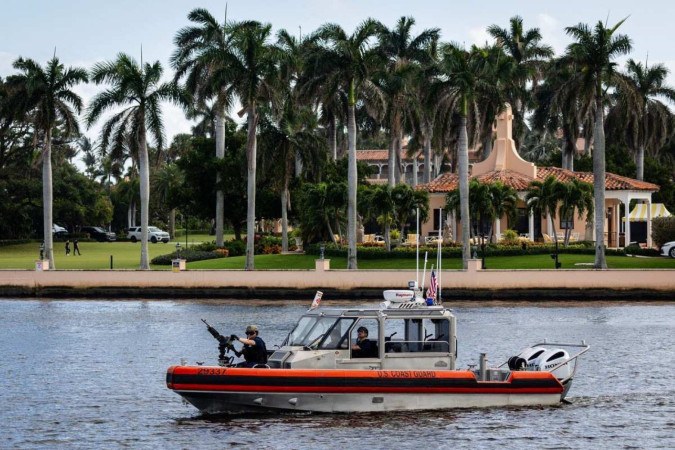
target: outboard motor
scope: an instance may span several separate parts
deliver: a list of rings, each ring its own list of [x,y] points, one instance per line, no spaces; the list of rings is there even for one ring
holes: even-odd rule
[[[526,370],[527,366],[527,361],[523,358],[519,356],[513,356],[508,359],[508,365],[509,369],[513,371],[517,371]]]
[[[526,370],[539,370],[537,364],[536,364],[539,357],[547,351],[547,349],[543,347],[530,347],[523,350],[518,356],[513,358],[520,358],[526,361]],[[511,364],[509,361],[509,366],[511,369]]]
[[[551,349],[540,355],[536,362],[538,367],[536,370],[545,371],[549,371],[559,364],[566,362],[570,360],[569,353],[563,349]],[[570,364],[566,364],[559,367],[552,372],[554,376],[559,379],[563,379],[568,378],[571,374]]]

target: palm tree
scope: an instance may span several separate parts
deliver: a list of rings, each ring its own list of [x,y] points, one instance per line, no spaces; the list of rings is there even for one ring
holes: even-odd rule
[[[93,180],[103,173],[100,170],[97,152],[97,144],[84,135],[78,142],[80,148],[83,153],[82,161],[85,165],[85,172],[89,178]]]
[[[563,133],[562,156],[562,168],[573,171],[577,140],[582,134],[582,130],[591,117],[594,105],[593,96],[584,91],[583,86],[579,86],[579,80],[576,76],[576,67],[569,57],[563,57],[551,61],[548,65],[546,78],[537,90],[536,97],[537,107],[534,112],[532,121],[534,127],[542,132],[542,141],[553,135],[560,129]]]
[[[459,116],[458,143],[457,147],[459,188],[460,196],[460,213],[462,229],[462,253],[464,270],[468,267],[468,261],[470,257],[469,196],[468,159],[468,141],[467,124],[470,108],[475,111],[477,99],[497,89],[486,81],[486,65],[482,53],[474,47],[471,51],[467,51],[455,44],[448,44],[443,47],[440,68],[442,75],[432,88],[435,96],[448,105],[445,109],[452,114],[455,110]]]
[[[568,221],[573,218],[575,209],[577,210],[579,219],[583,218],[585,212],[587,217],[593,214],[593,188],[591,184],[583,182],[573,177],[569,182],[559,183],[558,186],[560,205],[559,211],[561,219]],[[566,225],[565,229],[564,246],[567,247],[569,243],[572,227]]]
[[[667,106],[658,99],[661,98],[667,101],[675,102],[675,89],[664,84],[669,71],[663,64],[648,66],[629,58],[626,67],[630,87],[626,93],[621,89],[617,90],[616,96],[618,102],[608,115],[608,123],[613,113],[622,117],[616,126],[636,155],[636,177],[639,181],[644,179],[644,159],[646,150],[650,150],[654,153],[663,146],[666,140],[672,133],[672,114]]]
[[[618,84],[627,89],[627,83],[622,83],[622,79],[616,71],[616,63],[612,61],[617,57],[629,53],[631,49],[631,41],[626,35],[614,34],[626,19],[623,19],[611,28],[607,28],[600,20],[592,31],[587,25],[581,23],[576,26],[566,28],[566,32],[576,40],[568,46],[567,53],[571,59],[577,66],[577,76],[587,92],[593,91],[595,102],[593,169],[594,179],[595,216],[595,268],[602,269],[607,269],[605,257],[604,236],[605,206],[605,145],[604,122],[604,104],[606,87]]]
[[[176,70],[175,81],[185,77],[187,90],[192,94],[194,101],[187,114],[193,117],[212,111],[215,125],[216,157],[222,160],[225,156],[225,123],[228,110],[231,106],[233,97],[232,86],[232,74],[228,72],[233,59],[230,26],[226,21],[221,25],[206,9],[197,8],[188,13],[188,19],[197,25],[182,28],[173,40],[177,48],[171,59],[172,65]],[[216,246],[224,246],[224,192],[220,188],[216,192],[216,211],[215,215],[216,235]],[[220,185],[220,173],[216,177],[216,185]],[[207,105],[212,99],[213,105]]]
[[[490,188],[489,192],[491,205],[490,209],[493,215],[491,218],[490,227],[490,235],[494,234],[493,233],[492,225],[494,221],[506,216],[509,220],[513,220],[517,212],[517,205],[518,197],[516,191],[511,187],[500,182],[490,183]]]
[[[379,43],[377,49],[385,59],[384,67],[378,74],[379,82],[388,99],[388,114],[390,121],[389,129],[390,133],[388,185],[392,188],[396,185],[396,170],[400,165],[400,156],[402,147],[403,127],[404,117],[412,114],[407,110],[412,106],[415,93],[414,88],[414,82],[421,70],[432,62],[440,32],[438,28],[428,29],[416,36],[412,35],[411,30],[415,23],[414,17],[401,17],[397,22],[394,28],[390,30],[383,25],[379,25],[378,35]]]
[[[322,50],[315,53],[316,59],[311,63],[325,65],[325,72],[338,79],[342,88],[347,93],[348,143],[348,260],[347,268],[353,270],[357,269],[356,230],[357,222],[357,175],[356,152],[356,131],[355,108],[358,100],[372,92],[372,84],[369,78],[378,63],[378,55],[369,45],[369,41],[375,34],[377,30],[377,22],[369,18],[360,24],[349,37],[340,26],[335,24],[325,24],[316,33],[316,38]]]
[[[12,100],[20,111],[28,115],[35,129],[35,139],[41,141],[42,145],[41,157],[42,163],[43,205],[43,213],[44,257],[49,260],[50,268],[55,268],[53,250],[52,227],[53,220],[52,147],[53,133],[57,124],[62,127],[66,136],[79,135],[79,127],[75,114],[82,110],[82,99],[71,89],[78,84],[88,81],[86,69],[66,67],[54,56],[44,68],[32,59],[19,58],[13,63],[14,68],[20,71],[19,75],[12,76],[8,83],[16,85],[19,89],[19,94]]]
[[[279,50],[268,42],[271,31],[271,25],[252,21],[237,23],[233,28],[232,35],[232,53],[234,57],[229,63],[228,71],[231,75],[232,86],[242,106],[239,116],[247,115],[247,221],[246,270],[254,270],[255,204],[256,187],[257,135],[256,130],[259,118],[258,106],[260,102],[268,102],[272,100],[277,89],[274,85]]]
[[[538,28],[524,30],[523,19],[519,16],[515,16],[510,19],[509,30],[501,28],[496,25],[489,26],[487,30],[489,34],[497,40],[497,45],[503,48],[515,63],[513,83],[511,87],[508,100],[513,106],[516,147],[518,148],[524,137],[525,127],[524,118],[530,95],[527,89],[528,82],[535,82],[540,73],[543,60],[552,57],[554,53],[550,46],[541,44],[542,37]]]
[[[396,222],[399,224],[401,239],[404,235],[404,229],[407,224],[409,219],[416,214],[418,208],[420,212],[420,220],[423,224],[428,219],[429,213],[429,197],[427,191],[419,190],[415,190],[408,185],[402,183],[393,187],[391,195],[394,203]],[[419,234],[419,229],[416,233]]]
[[[530,183],[530,187],[526,196],[526,203],[528,211],[535,212],[551,221],[551,225],[553,233],[553,238],[555,243],[556,255],[558,250],[558,245],[557,234],[555,231],[555,220],[558,209],[558,205],[561,198],[561,191],[560,182],[554,176],[550,175],[543,181],[536,180]]]
[[[285,105],[279,116],[272,121],[264,121],[261,125],[261,134],[260,138],[265,172],[270,174],[277,182],[277,188],[281,195],[282,231],[282,251],[288,251],[288,210],[291,204],[290,191],[290,184],[294,171],[294,163],[298,160],[305,164],[315,167],[325,152],[324,142],[317,133],[317,122],[316,117],[308,107],[302,107],[288,95],[285,100]]]
[[[107,83],[112,86],[95,96],[88,109],[86,125],[90,126],[100,118],[102,114],[111,109],[125,107],[122,111],[116,113],[105,123],[101,132],[101,150],[116,153],[123,152],[126,144],[138,153],[140,179],[141,227],[141,244],[140,269],[149,270],[148,251],[148,233],[150,186],[150,167],[147,144],[147,132],[151,134],[158,149],[164,148],[164,132],[160,105],[162,101],[182,102],[180,92],[175,83],[161,83],[163,71],[160,62],[140,64],[128,55],[120,53],[116,60],[96,64],[92,70],[92,80],[97,84]]]

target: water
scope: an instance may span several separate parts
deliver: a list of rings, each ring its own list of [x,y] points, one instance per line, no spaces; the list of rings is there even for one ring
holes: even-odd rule
[[[612,305],[581,307],[491,306],[454,308],[458,317],[459,367],[476,362],[479,352],[486,351],[492,362],[500,362],[540,339],[589,342],[593,348],[584,356],[570,394],[571,405],[539,408],[503,408],[384,414],[295,415],[290,414],[207,419],[165,387],[165,369],[184,357],[191,363],[196,361],[215,362],[218,347],[199,319],[204,317],[223,333],[243,333],[246,323],[258,324],[269,348],[280,342],[309,303],[259,303],[187,301],[58,301],[0,300],[0,424],[0,448],[242,448],[335,449],[424,448],[675,448],[675,398],[674,371],[675,305]]]

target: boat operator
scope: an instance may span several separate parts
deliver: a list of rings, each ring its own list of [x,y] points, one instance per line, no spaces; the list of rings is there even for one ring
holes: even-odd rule
[[[356,343],[352,347],[352,358],[370,358],[378,356],[378,350],[376,344],[368,339],[368,328],[362,326],[357,329],[357,339]]]
[[[245,332],[247,338],[240,338],[236,335],[231,335],[231,340],[241,342],[244,346],[241,352],[234,351],[237,356],[243,355],[245,360],[244,362],[237,364],[237,367],[252,367],[267,363],[267,351],[265,343],[258,335],[259,331],[257,325],[248,325]]]

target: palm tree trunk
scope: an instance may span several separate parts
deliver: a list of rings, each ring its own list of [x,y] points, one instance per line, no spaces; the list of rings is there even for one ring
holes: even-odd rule
[[[460,120],[460,124],[458,144],[458,171],[460,198],[460,209],[462,232],[462,257],[464,270],[468,269],[468,261],[470,257],[470,226],[469,203],[468,157],[467,116],[463,114]]]
[[[282,252],[288,252],[288,218],[287,214],[288,208],[288,174],[284,174],[284,186],[281,193],[281,198],[282,240]]]
[[[396,185],[395,178],[396,157],[395,153],[396,149],[396,137],[394,133],[391,133],[390,139],[388,159],[388,185],[391,189]]]
[[[594,139],[593,164],[594,182],[594,195],[595,243],[595,262],[594,267],[597,269],[607,269],[605,256],[604,239],[605,199],[605,146],[604,123],[602,100],[601,96],[597,94],[596,101]]]
[[[356,231],[357,221],[357,182],[356,139],[355,104],[351,100],[348,109],[348,231],[348,261],[347,268],[350,270],[357,270],[357,265]],[[351,87],[353,91],[353,81]]]
[[[252,102],[247,118],[248,125],[247,148],[247,230],[246,259],[245,270],[254,270],[254,249],[255,227],[255,205],[256,183],[256,169],[257,147],[256,134],[257,118],[256,105]]]
[[[139,135],[139,163],[140,185],[141,219],[141,247],[140,270],[149,270],[148,249],[149,204],[149,193],[150,189],[149,176],[149,160],[147,147],[145,126],[142,124]]]
[[[396,162],[396,175],[395,180],[396,184],[401,184],[399,183],[405,182],[405,175],[401,159],[402,151],[403,132],[402,127],[399,126],[397,135],[395,152]]]
[[[432,135],[431,137],[432,130],[430,125],[425,121],[423,130],[424,138],[424,183],[428,183],[431,182],[431,147]]]
[[[335,161],[337,160],[337,123],[335,116],[332,116],[329,123],[329,143],[330,153],[332,156],[332,160]]]
[[[216,192],[216,215],[215,219],[216,231],[216,245],[221,248],[224,244],[224,193],[222,189],[218,189]],[[225,151],[225,118],[223,113],[217,113],[215,119],[216,158],[221,160],[224,159]],[[221,174],[218,172],[216,176],[216,182],[219,186],[221,179]]]
[[[170,211],[169,218],[169,229],[170,237],[175,240],[175,226],[176,212],[176,208],[172,208]]]
[[[52,232],[53,214],[53,189],[52,176],[51,153],[51,127],[46,131],[45,144],[42,156],[43,160],[42,174],[43,190],[43,214],[44,216],[43,223],[45,259],[49,261],[49,269],[56,269],[55,264],[53,248],[53,236]]]
[[[636,175],[636,179],[640,180],[644,180],[644,167],[645,149],[643,144],[640,144],[638,148],[636,163],[637,168]]]

